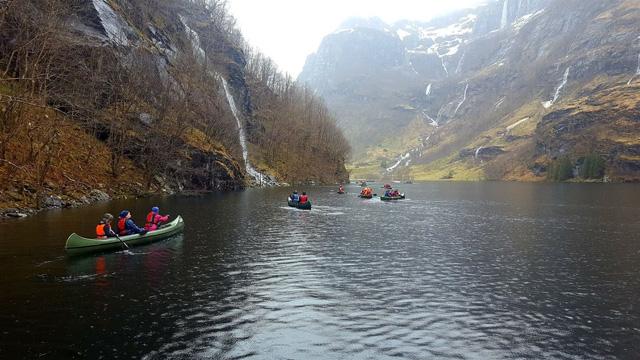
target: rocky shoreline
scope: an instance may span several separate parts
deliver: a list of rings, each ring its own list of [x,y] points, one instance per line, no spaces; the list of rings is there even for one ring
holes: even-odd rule
[[[86,195],[81,196],[79,199],[73,199],[66,196],[54,195],[46,195],[41,201],[41,206],[37,207],[33,206],[24,206],[11,207],[0,209],[0,219],[7,219],[24,218],[38,213],[45,210],[65,208],[74,208],[94,204],[100,202],[108,201],[119,198],[126,198],[124,195],[113,197],[101,190],[93,189]],[[134,197],[139,195],[130,195]],[[17,193],[12,196],[16,197]]]

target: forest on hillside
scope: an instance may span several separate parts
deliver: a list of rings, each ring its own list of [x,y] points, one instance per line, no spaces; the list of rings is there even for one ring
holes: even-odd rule
[[[350,148],[322,100],[280,72],[271,60],[254,50],[245,42],[224,2],[220,0],[106,0],[102,1],[72,0],[0,0],[0,190],[4,190],[0,207],[39,207],[53,195],[64,201],[84,201],[92,190],[99,189],[113,195],[176,190],[221,190],[243,187],[246,183],[237,127],[219,78],[227,78],[239,103],[248,134],[250,159],[261,170],[285,182],[333,182],[346,178],[344,164]],[[107,9],[116,23],[104,25],[95,13]]]

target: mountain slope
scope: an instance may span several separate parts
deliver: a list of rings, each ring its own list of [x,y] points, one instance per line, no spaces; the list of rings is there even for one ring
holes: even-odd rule
[[[464,11],[425,23],[403,21],[378,31],[378,36],[394,37],[405,46],[404,60],[376,72],[393,72],[389,79],[380,82],[372,71],[358,71],[358,64],[351,64],[352,74],[336,74],[333,65],[346,61],[342,53],[327,48],[326,41],[333,36],[332,43],[341,43],[344,51],[358,47],[351,43],[355,39],[334,39],[351,30],[345,29],[326,38],[315,56],[310,57],[300,77],[326,97],[331,108],[337,112],[340,124],[354,142],[356,176],[405,175],[423,179],[452,178],[545,179],[547,166],[567,156],[577,169],[587,155],[595,152],[605,160],[607,177],[617,180],[633,180],[638,176],[630,153],[637,144],[627,139],[640,139],[638,126],[617,127],[619,121],[638,119],[638,81],[631,79],[638,70],[640,4],[635,1],[614,1],[500,0],[479,8]],[[609,116],[601,117],[597,126],[576,126],[566,135],[546,130],[550,120],[559,121],[585,108],[576,104],[605,103],[626,103],[627,113],[615,112],[615,105],[601,111]],[[314,80],[323,76],[357,88],[346,94],[336,95],[336,89]],[[355,94],[364,89],[376,94],[378,99],[387,99],[372,107],[366,106]],[[561,152],[548,150],[543,144],[566,142]],[[377,130],[373,135],[361,136],[358,130],[365,124]],[[402,159],[402,165],[385,171],[381,165],[393,164]],[[585,111],[580,118],[596,116],[592,111]],[[589,141],[597,133],[602,142]],[[415,130],[411,135],[404,135],[410,126]],[[399,141],[398,136],[411,137]],[[390,123],[396,128],[390,133]]]
[[[332,182],[346,177],[344,163],[349,148],[322,101],[272,68],[266,72],[263,65],[271,61],[258,53],[250,51],[226,9],[224,1],[135,0],[7,0],[0,3],[0,208],[33,208],[53,206],[70,206],[91,201],[89,195],[96,189],[113,196],[159,192],[228,190],[280,181],[307,181]],[[297,136],[284,139],[279,134],[295,127]],[[317,166],[299,166],[301,158]]]

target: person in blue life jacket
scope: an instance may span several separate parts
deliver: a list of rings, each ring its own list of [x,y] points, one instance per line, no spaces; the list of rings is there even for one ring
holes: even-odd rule
[[[300,196],[297,191],[298,190],[294,191],[292,195],[291,196],[291,200],[294,202],[299,202],[300,200]]]
[[[131,213],[127,210],[122,210],[119,216],[118,225],[118,231],[121,236],[134,234],[138,234],[143,235],[147,233],[147,230],[143,228],[137,226],[131,218]]]
[[[391,195],[392,193],[390,189],[386,189],[384,196],[386,197],[390,197],[393,195]]]

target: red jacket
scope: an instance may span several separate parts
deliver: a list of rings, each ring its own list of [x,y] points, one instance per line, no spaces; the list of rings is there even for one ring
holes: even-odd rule
[[[156,230],[161,223],[165,223],[168,222],[169,216],[162,216],[158,214],[153,214],[155,213],[151,212],[147,215],[146,219],[145,230],[146,228],[149,232],[150,231]]]
[[[298,202],[302,203],[306,203],[308,200],[308,196],[306,195],[301,195],[300,197],[300,201]]]

